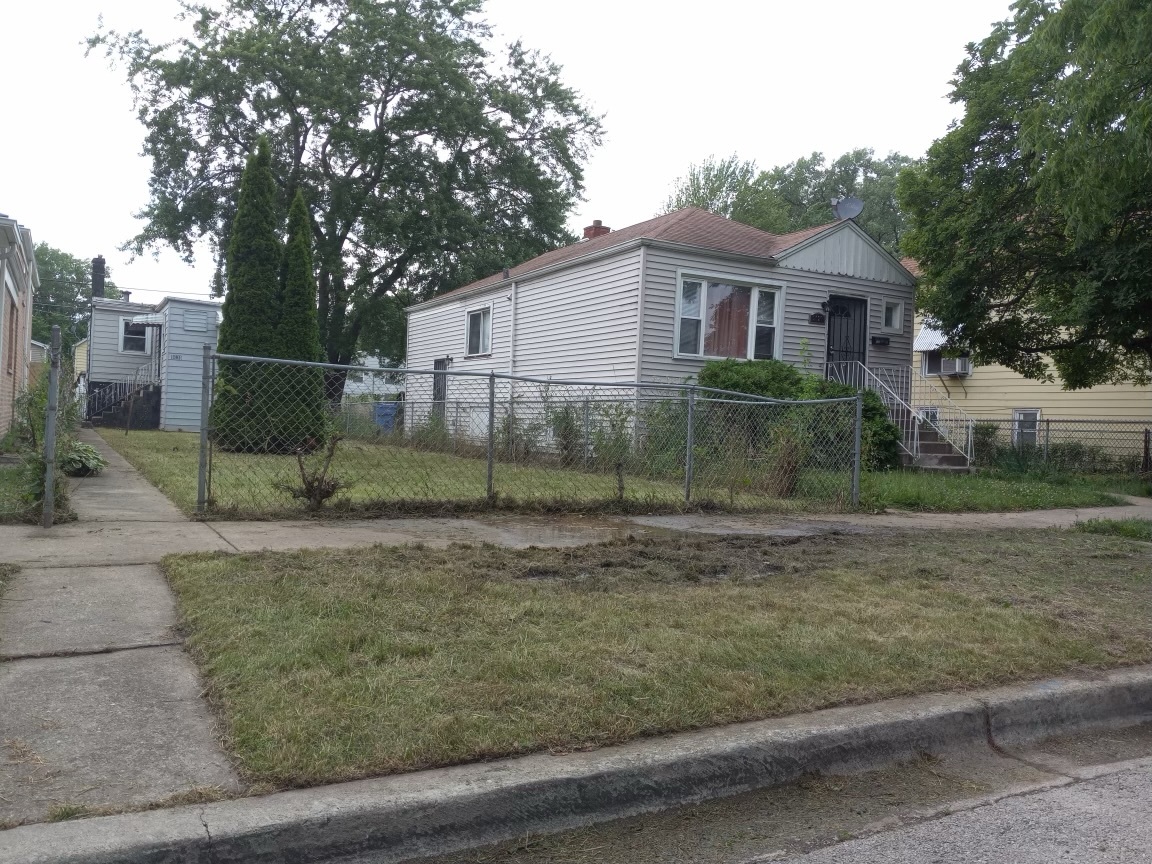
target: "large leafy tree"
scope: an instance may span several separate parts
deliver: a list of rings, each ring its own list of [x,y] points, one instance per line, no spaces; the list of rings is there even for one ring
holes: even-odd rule
[[[151,196],[143,210],[144,228],[128,245],[135,250],[166,243],[191,258],[196,240],[205,237],[217,252],[226,249],[238,182],[235,168],[259,133],[268,135],[281,205],[301,190],[312,207],[321,332],[327,361],[348,362],[361,336],[400,291],[420,297],[461,284],[569,240],[565,218],[582,190],[582,162],[601,134],[599,121],[560,80],[558,66],[515,43],[502,57],[493,53],[490,33],[479,17],[483,0],[228,0],[219,4],[184,3],[192,34],[168,44],[154,44],[140,33],[99,32],[89,42],[125,64],[146,132],[145,151],[152,161]],[[328,385],[338,395],[343,380],[337,375]]]
[[[79,341],[88,336],[88,310],[91,297],[91,262],[40,241],[34,251],[40,283],[33,298],[32,339],[46,343],[50,342],[52,325],[60,325],[61,341],[66,353]],[[120,296],[118,289],[110,282],[106,282],[105,296],[114,299]]]
[[[931,147],[925,163],[900,177],[899,198],[913,225],[904,241],[907,252],[917,258],[924,273],[921,306],[941,323],[953,348],[971,350],[978,360],[1002,363],[1032,378],[1049,379],[1054,371],[1071,390],[1104,382],[1147,382],[1152,358],[1152,90],[1152,6],[1142,0],[1018,0],[1012,18],[997,25],[983,42],[971,45],[953,83],[952,100],[965,106],[963,118]]]
[[[832,220],[831,199],[840,196],[850,195],[860,198],[866,206],[856,222],[891,252],[897,253],[905,222],[895,198],[897,176],[902,169],[913,163],[912,158],[896,153],[878,159],[870,149],[857,149],[844,154],[829,163],[820,152],[768,170],[759,170],[754,161],[745,161],[735,155],[721,159],[711,157],[690,167],[687,173],[676,181],[673,192],[664,204],[664,213],[686,206],[696,206],[773,233],[784,233],[826,223]]]

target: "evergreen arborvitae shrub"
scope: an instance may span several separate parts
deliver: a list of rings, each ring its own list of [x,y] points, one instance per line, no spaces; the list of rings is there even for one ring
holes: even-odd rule
[[[279,357],[282,346],[277,333],[277,306],[282,253],[280,239],[276,188],[268,142],[261,137],[243,172],[237,208],[227,255],[227,286],[218,338],[219,353],[264,357]],[[279,378],[270,365],[220,360],[211,420],[215,442],[224,449],[251,452],[280,451],[275,419],[276,405],[283,400]]]
[[[301,193],[297,192],[289,212],[287,242],[284,249],[277,333],[282,347],[281,358],[318,362],[322,359],[316,305],[316,289],[312,259],[312,236],[309,213]],[[284,366],[279,368],[282,379],[283,400],[278,406],[278,443],[285,451],[312,450],[324,441],[326,424],[324,400],[323,369],[308,367]]]

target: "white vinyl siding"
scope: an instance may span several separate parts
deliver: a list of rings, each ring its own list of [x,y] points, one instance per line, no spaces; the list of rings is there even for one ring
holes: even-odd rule
[[[90,360],[89,379],[93,382],[110,382],[130,376],[141,366],[148,362],[151,353],[121,352],[122,321],[137,315],[142,315],[154,312],[154,307],[144,304],[131,304],[106,301],[107,307],[93,307],[90,334]],[[156,349],[150,342],[149,349]]]
[[[431,369],[434,360],[452,356],[451,370],[510,372],[530,377],[607,381],[633,380],[636,368],[636,305],[638,297],[639,249],[633,249],[588,264],[516,283],[516,327],[514,364],[511,357],[512,281],[503,282],[479,294],[413,310],[409,315],[407,367],[414,369]],[[490,354],[473,357],[464,355],[460,337],[467,332],[467,314],[485,305],[492,309]]]

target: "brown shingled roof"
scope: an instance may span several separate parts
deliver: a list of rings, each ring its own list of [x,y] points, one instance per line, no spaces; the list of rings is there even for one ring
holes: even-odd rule
[[[516,279],[538,270],[572,259],[639,239],[659,240],[701,247],[727,253],[769,258],[818,234],[838,223],[834,222],[781,235],[772,234],[714,214],[699,208],[688,207],[604,235],[547,252],[510,269],[509,278]],[[500,283],[504,278],[501,272],[431,299],[435,300]]]
[[[900,260],[901,265],[911,274],[915,277],[919,278],[921,275],[921,270],[917,261],[910,257],[902,257]]]

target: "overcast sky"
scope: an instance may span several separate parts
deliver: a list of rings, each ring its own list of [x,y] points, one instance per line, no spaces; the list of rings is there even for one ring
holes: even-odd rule
[[[521,38],[526,46],[544,51],[564,67],[564,77],[605,119],[606,141],[586,166],[586,198],[571,219],[576,232],[596,217],[615,229],[653,216],[690,162],[734,152],[767,168],[818,150],[832,157],[859,146],[920,156],[957,114],[945,95],[966,43],[986,36],[993,22],[1008,16],[1009,0],[788,0],[718,0],[690,4],[653,0],[488,0],[487,17],[504,41]],[[6,82],[0,146],[0,210],[28,225],[34,237],[85,259],[103,252],[117,283],[138,292],[133,299],[158,299],[166,294],[206,297],[213,268],[209,259],[188,267],[170,250],[132,263],[116,248],[139,230],[133,215],[146,201],[149,165],[140,154],[143,137],[124,78],[101,57],[84,58],[83,38],[95,31],[98,14],[115,30],[141,29],[157,41],[180,33],[175,0],[45,0],[5,4],[0,51]]]

